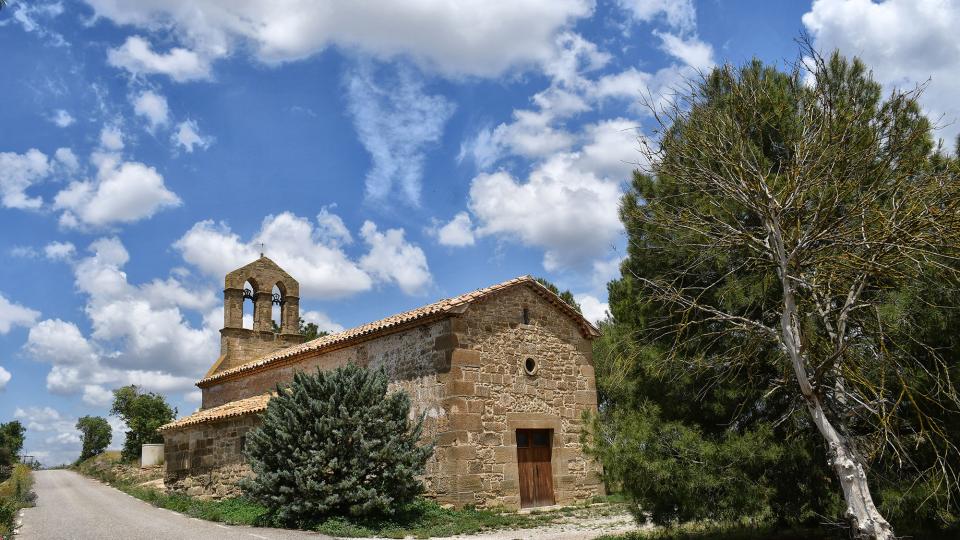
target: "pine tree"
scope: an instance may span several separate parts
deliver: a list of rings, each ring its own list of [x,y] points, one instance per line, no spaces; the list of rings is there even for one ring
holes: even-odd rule
[[[243,484],[248,495],[268,507],[279,522],[290,524],[307,524],[332,515],[362,516],[393,513],[423,492],[419,478],[433,449],[432,444],[420,445],[423,417],[414,423],[409,420],[411,401],[404,391],[388,394],[388,380],[383,371],[372,371],[350,364],[331,371],[318,371],[314,374],[296,373],[291,385],[278,387],[262,418],[262,425],[246,435],[246,454],[255,475]]]
[[[661,136],[645,148],[646,174],[637,174],[620,211],[630,240],[622,278],[610,286],[611,312],[634,351],[628,350],[626,384],[604,393],[617,401],[601,410],[612,415],[623,402],[643,421],[657,416],[697,427],[696,431],[636,423],[634,433],[619,438],[620,430],[601,432],[600,443],[655,452],[665,459],[684,459],[699,466],[710,453],[695,451],[700,434],[721,451],[728,438],[760,433],[766,423],[796,462],[776,463],[765,481],[793,480],[795,486],[817,486],[828,477],[846,501],[843,510],[854,538],[893,538],[893,532],[873,496],[891,472],[932,480],[947,497],[956,489],[957,446],[951,431],[959,405],[949,344],[915,329],[929,324],[920,313],[909,314],[910,298],[940,283],[955,289],[960,277],[956,254],[960,246],[960,199],[951,163],[935,156],[929,125],[917,102],[917,92],[894,92],[886,99],[862,62],[805,50],[809,71],[786,73],[756,61],[739,69],[721,66],[659,115]],[[715,471],[757,477],[743,466],[751,452],[739,452]],[[650,493],[640,480],[638,496]],[[642,408],[645,399],[661,406]],[[930,500],[912,497],[920,505]]]

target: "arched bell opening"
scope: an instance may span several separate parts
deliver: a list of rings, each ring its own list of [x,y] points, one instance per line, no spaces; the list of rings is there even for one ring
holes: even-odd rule
[[[282,286],[279,282],[273,286],[271,298],[271,308],[272,328],[275,333],[281,333],[285,323],[284,314],[285,293]]]
[[[243,289],[242,322],[242,328],[247,329],[253,329],[256,311],[256,295],[257,289],[254,281],[248,279],[244,284]]]

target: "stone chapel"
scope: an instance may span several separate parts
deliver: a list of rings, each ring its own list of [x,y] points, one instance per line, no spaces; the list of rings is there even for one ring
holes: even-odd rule
[[[238,480],[251,473],[243,458],[245,432],[257,425],[277,383],[289,382],[296,370],[330,369],[348,363],[387,370],[391,390],[405,390],[411,397],[413,415],[425,414],[424,438],[436,444],[424,475],[425,495],[445,504],[516,508],[580,502],[604,493],[598,464],[585,455],[581,442],[584,412],[597,410],[597,400],[591,343],[600,332],[560,298],[527,275],[306,342],[299,333],[299,283],[270,259],[263,257],[226,275],[220,356],[197,385],[202,391],[202,407],[195,413],[163,426],[166,487],[200,497],[216,498],[239,494]],[[246,301],[253,302],[253,328],[243,328],[243,308]],[[275,304],[280,308],[279,331],[275,331],[272,315]]]

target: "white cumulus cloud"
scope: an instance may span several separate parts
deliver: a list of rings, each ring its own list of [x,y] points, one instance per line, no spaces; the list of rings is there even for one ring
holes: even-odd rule
[[[670,55],[682,61],[687,65],[697,70],[706,71],[712,68],[715,64],[713,57],[713,49],[711,45],[702,41],[696,37],[684,37],[666,32],[654,32],[662,41],[661,48]]]
[[[100,144],[103,149],[109,151],[118,151],[124,148],[123,134],[119,127],[109,125],[102,127],[100,135]]]
[[[467,212],[460,212],[449,222],[437,230],[437,238],[439,243],[446,246],[459,247],[473,245],[475,241],[471,218]]]
[[[51,118],[52,122],[59,127],[65,128],[73,124],[75,120],[69,112],[63,109],[56,110]]]
[[[130,256],[117,238],[101,238],[91,244],[88,255],[72,262],[76,286],[87,298],[84,311],[92,329],[87,336],[75,322],[49,318],[32,327],[23,350],[35,360],[52,365],[47,377],[47,389],[62,394],[81,394],[85,402],[95,405],[102,404],[109,389],[132,383],[157,392],[187,391],[216,357],[219,343],[218,332],[222,319],[218,299],[213,290],[192,288],[174,277],[138,285],[129,283],[124,268]],[[189,311],[199,316],[202,322],[198,325],[187,320]]]
[[[425,257],[421,249],[405,241],[403,229],[391,229],[382,234],[373,223],[366,222],[360,232],[370,251],[360,259],[355,261],[343,248],[353,240],[341,218],[324,207],[314,221],[288,212],[265,217],[257,234],[245,240],[231,230],[227,224],[205,220],[197,223],[174,244],[186,262],[219,281],[227,273],[254,260],[259,256],[261,243],[266,255],[287,271],[299,281],[303,298],[328,299],[343,297],[369,290],[376,281],[396,283],[405,292],[416,292],[430,279]],[[390,264],[410,264],[410,268],[385,268]]]
[[[327,314],[314,310],[310,310],[301,313],[301,318],[308,323],[315,323],[321,331],[326,331],[330,333],[336,333],[344,330],[343,326],[333,321]]]
[[[618,4],[630,13],[634,20],[641,22],[650,22],[661,17],[671,26],[687,31],[693,29],[696,23],[696,13],[692,0],[618,0]]]
[[[609,315],[609,303],[600,301],[597,297],[587,294],[579,294],[574,297],[580,306],[584,317],[591,322],[596,324],[599,321],[605,320]]]
[[[79,456],[81,444],[80,434],[75,427],[76,419],[64,415],[54,408],[47,406],[27,406],[14,409],[14,418],[22,422],[26,428],[24,453],[32,456],[46,465],[55,465],[71,463]]]
[[[11,152],[0,152],[0,202],[6,208],[37,209],[41,207],[43,203],[41,198],[27,195],[26,190],[33,185],[45,179],[51,171],[51,165],[46,155],[36,149],[30,149],[22,154]]]
[[[481,236],[496,235],[545,249],[543,264],[548,271],[586,266],[593,259],[606,253],[622,229],[617,212],[621,192],[618,181],[605,179],[579,167],[577,154],[557,154],[539,165],[526,180],[520,180],[503,171],[479,175],[472,181],[468,206],[478,221],[476,232]]]
[[[318,2],[311,0],[279,0],[266,9],[256,2],[223,2],[219,0],[143,0],[136,2],[118,2],[114,0],[87,0],[97,16],[148,31],[169,30],[182,44],[165,53],[155,52],[145,38],[135,35],[109,54],[109,63],[136,73],[162,73],[178,81],[209,78],[209,63],[239,49],[251,51],[258,60],[271,64],[302,59],[334,46],[386,60],[404,57],[423,67],[450,76],[497,76],[512,68],[534,65],[550,54],[556,33],[593,12],[593,2],[586,0],[520,0],[508,2],[424,0],[417,2]]]
[[[171,136],[174,145],[183,148],[186,152],[192,153],[196,147],[204,151],[213,141],[212,137],[201,134],[197,122],[191,119],[188,119],[177,124],[176,129]]]
[[[889,91],[893,88],[909,89],[930,79],[930,83],[921,97],[921,103],[933,120],[943,125],[940,135],[951,146],[960,129],[960,106],[956,98],[960,90],[960,41],[956,36],[956,29],[960,22],[960,3],[936,0],[888,0],[883,2],[827,0],[816,0],[801,20],[815,41],[814,45],[825,55],[836,49],[848,57],[859,56],[873,72],[873,76]]]
[[[115,67],[124,69],[135,75],[144,74],[163,74],[178,82],[183,82],[206,79],[210,79],[210,68],[209,59],[193,51],[180,47],[176,47],[164,53],[154,51],[149,42],[141,36],[130,36],[121,46],[108,50],[108,63]]]
[[[396,283],[406,294],[422,293],[432,280],[425,255],[422,249],[406,241],[403,229],[389,229],[381,233],[373,222],[366,221],[361,228],[361,235],[371,250],[361,258],[360,265],[380,281]]]
[[[64,166],[66,173],[74,173],[79,169],[80,165],[78,158],[70,148],[58,148],[55,152],[54,156],[57,161]]]
[[[0,334],[7,334],[14,326],[31,326],[41,314],[37,311],[29,308],[9,300],[0,292]]]
[[[44,254],[48,259],[55,260],[71,260],[76,251],[74,244],[67,242],[54,241],[48,244],[44,248]]]
[[[166,187],[163,177],[155,168],[136,161],[121,161],[118,156],[101,156],[96,178],[89,180],[72,182],[55,196],[54,209],[63,210],[60,220],[61,225],[68,228],[101,228],[117,224],[135,222],[152,216],[162,209],[181,205],[181,199]]]
[[[31,328],[25,349],[33,358],[57,365],[77,364],[82,365],[97,361],[98,356],[93,347],[84,336],[75,323],[56,319],[46,319]]]
[[[169,121],[169,109],[167,101],[165,97],[152,91],[147,90],[133,98],[132,103],[136,114],[145,118],[147,122],[148,131],[153,132],[159,127],[166,125]]]
[[[12,374],[0,365],[0,391],[4,390],[12,378]]]

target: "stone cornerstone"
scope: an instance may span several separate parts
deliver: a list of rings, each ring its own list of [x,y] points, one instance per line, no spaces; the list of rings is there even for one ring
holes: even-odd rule
[[[285,347],[243,363],[221,359],[198,384],[202,391],[202,409],[163,427],[167,488],[202,497],[224,497],[239,494],[238,480],[250,473],[243,456],[245,432],[256,426],[276,384],[290,381],[295,371],[333,368],[348,363],[387,370],[391,390],[404,390],[412,397],[412,415],[426,415],[424,438],[437,446],[423,477],[426,495],[442,503],[513,509],[541,504],[570,504],[604,493],[598,465],[584,454],[581,440],[584,413],[596,411],[597,401],[591,346],[598,330],[554,294],[529,277],[522,277],[301,344]],[[295,307],[282,313],[290,317],[299,317]]]

